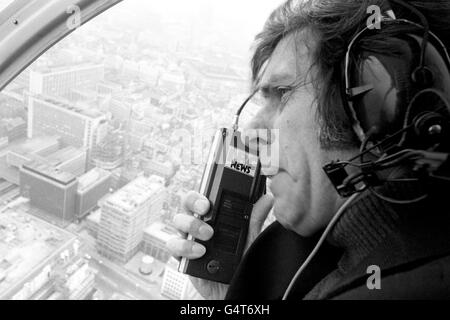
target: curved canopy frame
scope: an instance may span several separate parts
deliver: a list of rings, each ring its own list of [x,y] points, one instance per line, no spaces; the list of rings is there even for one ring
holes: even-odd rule
[[[0,91],[6,86],[17,76],[47,50],[64,38],[77,28],[71,26],[70,21],[74,19],[74,14],[79,13],[81,25],[89,21],[93,18],[122,1],[123,0],[17,0],[0,13]]]

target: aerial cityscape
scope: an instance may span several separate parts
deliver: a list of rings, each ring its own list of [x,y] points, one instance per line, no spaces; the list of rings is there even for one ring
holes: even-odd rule
[[[235,112],[250,91],[249,70],[250,40],[234,41],[239,27],[215,21],[208,4],[195,14],[210,18],[194,19],[190,16],[165,15],[150,8],[136,9],[136,1],[125,1],[77,30],[48,51],[14,80],[0,95],[0,299],[31,300],[47,300],[198,299],[198,294],[186,276],[177,272],[177,263],[164,246],[169,237],[179,236],[171,225],[174,215],[183,211],[180,199],[189,191],[198,189],[214,130],[231,126]],[[256,104],[248,115],[256,112]]]

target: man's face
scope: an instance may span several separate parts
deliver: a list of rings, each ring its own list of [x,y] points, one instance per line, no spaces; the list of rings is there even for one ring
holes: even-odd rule
[[[326,226],[343,201],[338,196],[322,169],[324,165],[338,158],[344,159],[348,154],[328,151],[321,148],[319,137],[319,127],[317,115],[317,104],[315,100],[315,93],[311,80],[314,75],[310,53],[311,48],[301,45],[305,36],[292,34],[286,37],[279,43],[270,59],[260,82],[261,91],[265,102],[264,107],[252,121],[251,128],[266,128],[279,130],[280,158],[280,169],[277,175],[271,178],[270,188],[275,198],[274,213],[278,221],[284,226],[304,236],[310,236]]]

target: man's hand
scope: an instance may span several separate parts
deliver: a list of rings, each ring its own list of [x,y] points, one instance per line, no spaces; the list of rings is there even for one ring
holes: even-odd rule
[[[189,192],[182,203],[187,213],[188,214],[180,214],[174,217],[174,225],[180,232],[190,234],[195,238],[206,242],[212,238],[214,231],[210,226],[199,219],[195,218],[194,215],[204,216],[208,213],[210,206],[208,199],[201,195],[195,192]],[[273,197],[270,195],[265,195],[255,204],[250,221],[249,230],[246,247],[246,251],[260,233],[263,225],[273,205]],[[176,257],[184,257],[190,259],[197,259],[202,257],[206,252],[206,248],[196,242],[178,238],[174,238],[168,241],[167,246],[171,253]],[[216,300],[224,299],[228,289],[228,285],[191,277],[191,281],[198,291],[205,299]]]

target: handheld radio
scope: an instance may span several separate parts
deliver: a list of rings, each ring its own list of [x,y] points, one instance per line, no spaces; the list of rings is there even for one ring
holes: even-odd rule
[[[254,203],[265,193],[266,178],[261,175],[261,164],[259,158],[259,151],[251,148],[243,139],[242,132],[235,130],[225,129],[219,130],[214,139],[203,176],[200,189],[200,193],[209,199],[211,204],[210,211],[206,216],[199,218],[211,226],[215,231],[213,238],[209,241],[205,242],[195,239],[190,234],[187,240],[193,240],[206,247],[206,253],[202,258],[194,260],[182,259],[179,265],[179,271],[195,277],[222,283],[230,283],[243,254],[246,244],[250,219]]]

